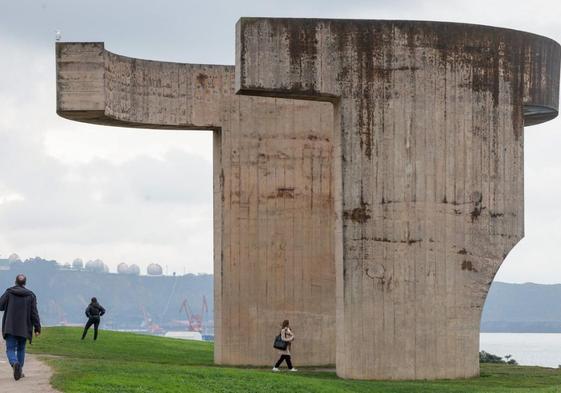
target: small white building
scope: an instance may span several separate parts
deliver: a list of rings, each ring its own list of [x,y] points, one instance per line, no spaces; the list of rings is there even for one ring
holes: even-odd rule
[[[10,270],[10,261],[7,259],[0,259],[0,271],[6,271]]]
[[[202,341],[202,336],[200,332],[184,331],[169,331],[165,333],[164,337],[169,338],[188,340],[191,340]]]

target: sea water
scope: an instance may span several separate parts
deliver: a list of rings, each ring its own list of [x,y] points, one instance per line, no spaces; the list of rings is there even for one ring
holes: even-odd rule
[[[489,353],[500,356],[511,355],[521,365],[532,365],[557,368],[561,363],[561,333],[480,333],[480,349]]]

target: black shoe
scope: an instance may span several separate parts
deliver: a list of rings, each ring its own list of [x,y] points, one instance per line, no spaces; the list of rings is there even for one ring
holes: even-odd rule
[[[22,374],[22,368],[19,362],[16,362],[13,366],[13,375],[15,380],[17,381],[21,378]]]

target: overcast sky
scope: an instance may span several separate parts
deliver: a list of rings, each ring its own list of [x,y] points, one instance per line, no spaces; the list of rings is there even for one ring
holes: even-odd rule
[[[104,260],[113,270],[119,262],[136,263],[143,267],[152,261],[167,266],[169,272],[212,272],[212,141],[210,132],[192,131],[146,131],[85,125],[60,118],[55,114],[55,70],[54,47],[55,30],[62,30],[62,41],[104,41],[110,51],[134,57],[182,62],[234,64],[234,26],[240,16],[267,16],[434,20],[478,23],[531,31],[561,41],[561,5],[558,1],[526,2],[500,1],[379,1],[345,0],[220,1],[72,0],[1,0],[0,5],[0,258],[15,252],[23,258],[38,256],[68,263],[75,258]],[[525,197],[526,235],[507,258],[495,279],[510,282],[561,283],[561,130],[561,120],[557,119],[543,125],[527,128],[525,135]]]

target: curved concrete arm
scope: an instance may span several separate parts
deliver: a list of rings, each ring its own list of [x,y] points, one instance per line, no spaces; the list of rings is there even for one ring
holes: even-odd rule
[[[279,18],[241,18],[237,25],[236,65],[237,69],[236,89],[243,94],[330,100],[345,96],[345,90],[353,81],[353,61],[372,65],[372,80],[390,77],[394,74],[421,71],[433,67],[468,68],[474,71],[465,81],[466,86],[476,91],[486,91],[498,98],[501,83],[510,84],[513,91],[512,106],[522,105],[526,127],[556,118],[559,107],[559,80],[561,49],[558,43],[546,37],[519,31],[472,24],[412,21],[301,19]],[[391,57],[402,51],[410,51],[411,56]],[[422,62],[422,56],[428,56],[432,62]]]
[[[98,124],[159,129],[218,129],[221,125],[221,109],[224,105],[224,100],[233,96],[234,66],[187,64],[144,60],[118,55],[105,50],[103,43],[56,43],[57,82],[57,112],[60,116],[73,120]]]

